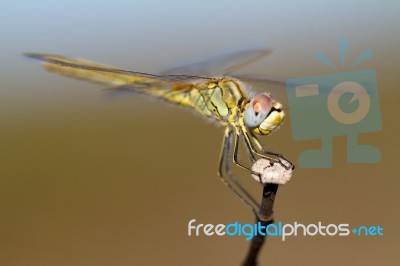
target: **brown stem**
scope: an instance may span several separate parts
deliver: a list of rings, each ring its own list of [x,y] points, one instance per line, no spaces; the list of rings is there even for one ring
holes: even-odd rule
[[[260,222],[262,226],[267,226],[273,223],[273,210],[274,200],[277,192],[278,186],[277,184],[265,184],[263,190],[263,195],[259,215],[260,216],[256,219],[257,223]],[[248,252],[245,261],[243,262],[243,266],[253,266],[257,265],[257,258],[264,243],[266,238],[266,235],[257,234],[252,238]]]

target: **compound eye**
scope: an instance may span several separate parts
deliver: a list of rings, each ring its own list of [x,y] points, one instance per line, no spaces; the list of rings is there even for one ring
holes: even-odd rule
[[[253,98],[252,101],[253,109],[256,114],[256,115],[260,113],[264,113],[268,114],[270,111],[272,107],[272,101],[270,97],[266,95],[262,94],[264,95],[259,95]]]
[[[272,106],[272,102],[271,97],[265,94],[262,94],[255,96],[250,102],[245,112],[244,121],[246,126],[251,127],[258,127],[266,118],[271,110]]]

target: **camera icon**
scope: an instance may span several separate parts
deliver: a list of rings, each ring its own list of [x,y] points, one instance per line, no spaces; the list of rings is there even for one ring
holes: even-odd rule
[[[298,165],[304,168],[332,168],[332,137],[347,135],[347,163],[378,163],[381,158],[380,151],[374,146],[357,143],[357,134],[380,131],[382,127],[381,115],[379,105],[378,88],[375,70],[364,70],[338,73],[320,76],[306,77],[287,80],[287,91],[291,120],[292,136],[298,141],[316,139],[321,139],[321,150],[308,150],[300,153]]]

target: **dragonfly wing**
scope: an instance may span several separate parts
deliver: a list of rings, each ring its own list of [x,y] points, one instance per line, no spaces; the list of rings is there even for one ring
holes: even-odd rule
[[[110,66],[104,65],[81,59],[72,59],[56,55],[44,54],[34,54],[30,53],[25,55],[32,58],[40,60],[44,62],[44,68],[49,71],[61,75],[77,79],[81,79],[104,84],[111,86],[107,91],[114,95],[123,92],[133,92],[140,93],[163,99],[170,102],[181,105],[190,106],[190,102],[188,102],[188,94],[196,83],[205,83],[213,78],[208,78],[196,76],[182,75],[155,75],[119,69]]]
[[[283,88],[291,87],[292,88],[299,88],[299,90],[308,90],[313,87],[317,87],[319,92],[317,93],[325,94],[329,94],[332,88],[332,84],[327,82],[318,82],[318,84],[304,84],[304,81],[298,81],[291,79],[280,77],[272,77],[264,75],[250,74],[233,74],[232,77],[245,81],[252,82],[261,83],[273,86],[277,86]],[[368,84],[364,82],[363,84]]]
[[[233,72],[245,66],[270,54],[271,52],[270,50],[263,48],[253,48],[249,49],[241,50],[224,54],[206,59],[196,60],[170,69],[162,73],[167,75],[176,74],[197,75],[206,76],[225,75]]]
[[[93,62],[83,59],[77,59],[69,58],[57,55],[30,53],[25,53],[24,55],[44,62],[43,66],[46,70],[65,76],[115,86],[128,84],[141,85],[157,84],[161,82],[174,82],[179,83],[192,82],[196,80],[209,80],[208,78],[186,75],[156,75],[120,69],[113,67]]]
[[[272,77],[264,75],[248,74],[233,74],[231,76],[244,81],[253,82],[258,82],[272,85],[276,86],[280,86],[284,87],[287,85],[285,79],[283,78]]]
[[[75,59],[67,58],[62,56],[46,54],[39,54],[27,53],[26,56],[43,61],[43,66],[46,70],[63,76],[100,83],[113,86],[117,86],[130,83],[132,84],[139,83],[153,83],[158,82],[161,80],[155,76],[148,74],[123,70],[113,67],[96,63],[82,59]]]

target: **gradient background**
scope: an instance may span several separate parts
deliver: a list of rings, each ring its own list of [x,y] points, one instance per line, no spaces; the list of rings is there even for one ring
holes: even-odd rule
[[[199,223],[253,222],[252,213],[217,179],[216,168],[223,130],[188,112],[139,97],[128,97],[112,100],[104,99],[97,85],[50,75],[33,62],[21,56],[22,51],[43,52],[82,57],[138,71],[156,73],[177,62],[233,47],[255,44],[273,48],[274,54],[245,68],[243,72],[290,78],[326,74],[351,70],[347,68],[330,69],[314,59],[315,52],[320,51],[340,65],[338,41],[343,38],[349,39],[348,61],[349,65],[368,48],[372,49],[374,56],[356,69],[374,68],[377,74],[383,123],[383,131],[359,135],[360,142],[377,146],[382,151],[382,162],[378,164],[347,164],[345,156],[346,138],[341,136],[334,139],[334,167],[330,169],[297,169],[294,180],[278,191],[275,208],[276,220],[288,223],[348,223],[352,225],[379,225],[384,227],[384,237],[293,237],[284,242],[277,238],[270,238],[261,256],[261,265],[346,265],[398,265],[399,234],[398,173],[399,98],[400,24],[398,1],[283,1],[248,1],[243,3],[204,1],[195,4],[183,1],[0,1],[0,149],[0,265],[238,265],[247,253],[248,244],[243,237],[187,237],[187,222],[193,218]],[[286,122],[279,132],[261,140],[271,149],[282,153],[294,162],[301,151],[318,147],[320,141],[295,142],[291,135],[290,122]],[[257,90],[271,90],[286,104],[285,89],[264,87]],[[247,173],[239,172],[242,179],[248,179]],[[256,186],[253,192],[260,196],[260,188]]]

